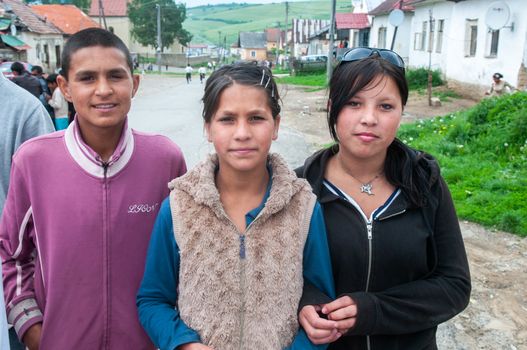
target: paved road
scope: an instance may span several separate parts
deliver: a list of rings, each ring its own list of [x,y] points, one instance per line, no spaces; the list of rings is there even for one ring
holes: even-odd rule
[[[139,91],[132,103],[132,107],[129,118],[130,125],[137,130],[158,133],[168,136],[182,148],[189,168],[196,164],[205,157],[205,155],[213,151],[212,145],[207,142],[204,136],[201,114],[201,99],[203,92],[203,85],[199,83],[199,79],[195,79],[188,85],[184,78],[167,76],[145,75],[142,80]],[[312,153],[313,149],[301,133],[290,128],[282,126],[279,132],[279,137],[272,147],[272,151],[281,153],[292,167],[300,166],[306,157]]]

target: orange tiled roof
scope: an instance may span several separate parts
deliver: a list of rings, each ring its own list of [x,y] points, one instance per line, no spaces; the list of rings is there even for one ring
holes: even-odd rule
[[[102,0],[103,7],[105,16],[114,17],[127,17],[127,5],[130,0]],[[99,0],[92,0],[90,9],[89,16],[94,17],[99,16]]]
[[[51,23],[47,22],[27,5],[20,0],[2,0],[1,2],[10,6],[14,14],[18,17],[20,22],[24,24],[30,32],[42,34],[62,34],[62,32],[55,26]]]
[[[78,8],[74,5],[66,5],[53,4],[49,5],[35,5],[31,6],[32,10],[52,23],[66,34],[73,34],[86,28],[99,27],[98,23],[93,20]]]

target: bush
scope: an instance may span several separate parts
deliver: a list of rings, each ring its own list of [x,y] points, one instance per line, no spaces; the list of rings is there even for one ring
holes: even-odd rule
[[[426,89],[428,85],[428,70],[424,68],[419,68],[415,69],[406,69],[406,77],[409,85],[409,89],[412,90]],[[444,84],[441,77],[441,72],[438,70],[432,70],[432,86],[439,86]]]
[[[420,120],[412,124],[402,124],[398,137],[414,148],[423,150],[435,156],[441,165],[442,174],[449,186],[456,206],[459,217],[527,237],[527,166],[527,103],[527,93],[515,93],[515,94],[484,100],[469,110],[446,116],[433,118],[428,120]]]

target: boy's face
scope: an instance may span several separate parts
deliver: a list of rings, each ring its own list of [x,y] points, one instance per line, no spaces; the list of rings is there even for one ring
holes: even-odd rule
[[[122,126],[131,106],[131,99],[136,93],[139,83],[139,76],[131,74],[124,53],[118,49],[111,47],[94,46],[80,49],[72,54],[70,66],[68,73],[68,80],[61,76],[58,77],[58,83],[66,99],[74,104],[77,114],[78,123],[81,128],[110,128]]]
[[[57,83],[48,82],[47,85],[51,92],[53,92],[57,86]]]

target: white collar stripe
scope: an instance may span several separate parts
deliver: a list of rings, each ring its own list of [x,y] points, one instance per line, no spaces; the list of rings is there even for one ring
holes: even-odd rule
[[[95,152],[82,142],[81,136],[75,129],[76,125],[74,120],[68,127],[65,132],[65,141],[67,149],[77,164],[83,169],[93,176],[100,178],[104,178],[104,169],[101,162],[94,157]],[[130,160],[132,156],[134,148],[134,136],[131,129],[129,129],[125,124],[125,129],[121,137],[119,153],[120,155],[115,162],[110,163],[107,173],[107,177],[113,176],[123,169]]]

